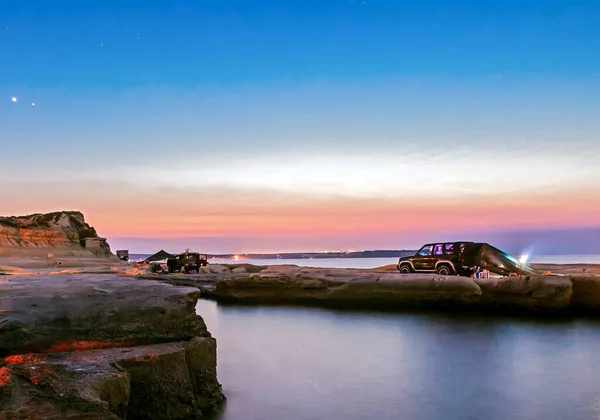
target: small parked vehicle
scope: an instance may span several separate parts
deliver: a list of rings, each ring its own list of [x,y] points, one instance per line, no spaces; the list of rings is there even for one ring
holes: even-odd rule
[[[167,261],[168,272],[180,272],[191,273],[193,272],[198,273],[201,266],[206,266],[208,263],[206,254],[200,254],[196,252],[184,252],[184,253],[168,258]]]

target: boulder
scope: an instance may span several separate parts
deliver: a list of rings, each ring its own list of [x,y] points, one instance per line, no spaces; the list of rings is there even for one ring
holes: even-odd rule
[[[267,266],[259,266],[251,264],[245,263],[238,263],[234,264],[222,264],[227,267],[233,272],[234,269],[239,268],[244,268],[246,273],[247,272],[252,273],[256,273],[264,270],[268,268]]]
[[[217,299],[250,302],[268,302],[279,303],[288,302],[362,306],[392,305],[400,308],[452,302],[470,302],[477,299],[481,294],[481,289],[472,279],[456,277],[447,277],[435,275],[419,275],[405,276],[362,270],[324,269],[314,269],[289,266],[278,269],[274,267],[244,276],[229,277],[216,282],[214,289],[205,291],[204,294],[213,296]]]
[[[110,275],[66,275],[62,276],[32,276],[4,277],[0,282],[0,357],[23,352],[50,352],[62,348],[85,349],[91,347],[115,347],[187,340],[197,336],[210,336],[203,320],[195,314],[195,304],[199,295],[198,289],[173,286],[155,281],[140,282],[126,276]]]
[[[364,277],[348,282],[332,289],[328,294],[329,299],[344,301],[358,300],[389,305],[392,304],[406,307],[425,306],[443,306],[449,304],[457,305],[468,304],[479,299],[482,293],[480,287],[470,278],[450,276],[428,275],[421,274],[406,277],[395,274],[389,275],[384,274],[378,276]]]
[[[302,278],[296,274],[284,273],[275,273],[264,271],[260,273],[242,274],[217,280],[212,293],[204,292],[205,295],[214,295],[219,299],[252,302],[286,302],[291,300],[300,301],[323,299],[327,293],[329,285],[326,279]]]
[[[470,309],[489,311],[567,311],[575,305],[587,308],[600,308],[600,283],[587,278],[577,279],[577,286],[566,276],[524,276],[478,279],[455,276],[442,276],[434,274],[410,274],[406,275],[378,270],[336,269],[311,268],[292,266],[272,266],[257,272],[216,275],[211,287],[200,286],[203,279],[208,280],[204,275],[193,280],[201,288],[204,296],[218,300],[251,303],[300,303],[352,307],[388,308],[401,310],[416,307]]]
[[[571,306],[573,310],[596,313],[600,312],[600,276],[572,276],[570,277],[573,288],[573,293],[571,301]]]
[[[489,309],[504,308],[510,308],[530,311],[545,310],[566,310],[570,305],[573,289],[570,278],[563,276],[513,276],[497,278],[474,279],[482,291],[481,299],[477,302],[481,306]]]
[[[220,386],[216,380],[216,343],[213,338],[206,337],[184,342],[126,348],[51,354],[31,354],[5,358],[5,365],[0,372],[0,394],[0,418],[42,418],[46,419],[83,418],[106,419],[163,419],[202,418],[203,414],[212,411],[222,404],[223,397]]]
[[[197,288],[177,287],[156,281],[116,275],[58,275],[60,276],[0,277],[0,419],[17,418],[164,419],[197,418],[221,404],[224,397],[216,376],[216,342],[210,335],[202,318],[194,313],[199,292]]]
[[[223,265],[215,264],[211,264],[207,266],[204,268],[208,268],[208,270],[212,273],[225,273],[230,272],[230,269],[227,267]]]
[[[128,409],[130,385],[129,374],[110,365],[92,364],[74,364],[64,361],[54,362],[48,359],[48,355],[36,355],[30,354],[19,358],[7,358],[8,363],[0,369],[0,419],[22,418],[27,419],[46,419],[53,420],[86,418],[108,420],[125,418]]]

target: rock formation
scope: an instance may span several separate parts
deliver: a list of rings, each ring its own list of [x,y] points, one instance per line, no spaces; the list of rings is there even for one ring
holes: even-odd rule
[[[357,308],[382,308],[394,310],[416,309],[472,309],[488,312],[493,311],[499,313],[529,312],[600,313],[600,275],[572,275],[520,276],[479,279],[455,276],[442,276],[435,274],[400,274],[396,271],[317,268],[290,266],[257,267],[245,264],[243,272],[233,265],[230,270],[208,266],[213,271],[185,276],[145,276],[174,284],[199,287],[205,296],[219,301],[252,304],[301,304]]]
[[[423,274],[401,275],[397,273],[378,273],[360,270],[298,268],[283,270],[271,267],[261,272],[217,281],[212,289],[206,293],[222,300],[256,302],[301,302],[330,305],[399,308],[477,308],[507,310],[519,309],[531,311],[564,309],[569,306],[572,293],[572,285],[568,277],[549,276],[529,277],[508,277],[493,279],[477,279],[455,276],[442,276],[434,274]]]
[[[177,287],[157,282],[140,282],[129,277],[110,275],[76,275],[68,276],[0,277],[0,419],[19,418],[169,419],[198,418],[218,407],[224,398],[216,376],[216,343],[209,333],[203,319],[194,313],[199,291],[193,288]]]
[[[85,222],[83,213],[75,211],[64,211],[44,214],[36,214],[25,216],[0,217],[0,254],[26,253],[30,254],[57,253],[62,255],[97,256],[108,256],[112,255],[105,239],[99,237],[95,229]]]

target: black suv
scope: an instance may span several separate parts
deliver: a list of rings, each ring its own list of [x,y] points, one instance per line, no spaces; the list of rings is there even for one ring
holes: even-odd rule
[[[473,273],[473,269],[465,263],[463,256],[466,248],[474,242],[447,242],[445,243],[434,243],[425,245],[413,256],[401,257],[398,262],[397,267],[400,273],[405,274],[418,272],[429,273],[436,273],[442,275],[456,275],[469,276]]]

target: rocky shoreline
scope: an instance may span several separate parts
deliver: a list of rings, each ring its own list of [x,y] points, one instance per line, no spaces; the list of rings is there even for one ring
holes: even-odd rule
[[[0,276],[0,419],[23,418],[68,419],[173,419],[200,418],[221,406],[224,397],[216,376],[216,341],[209,333],[202,318],[195,313],[195,306],[200,293],[197,288],[177,287],[156,281],[141,282],[127,276],[111,275],[60,275],[56,276]]]
[[[225,399],[217,378],[216,342],[194,309],[200,297],[227,303],[250,305],[304,305],[353,309],[452,311],[471,310],[483,314],[547,316],[552,314],[597,317],[600,313],[600,265],[543,266],[535,268],[552,271],[553,275],[482,279],[426,274],[401,275],[391,266],[374,269],[330,269],[293,266],[210,265],[193,275],[180,274],[158,275],[122,262],[114,264],[106,262],[72,270],[52,271],[57,269],[34,265],[24,268],[4,266],[5,275],[0,275],[0,418],[173,419],[200,418],[220,407]]]
[[[293,266],[279,266],[261,267],[245,265],[208,266],[203,272],[195,275],[140,275],[140,279],[151,279],[178,285],[197,287],[202,290],[202,297],[228,303],[247,304],[283,304],[394,310],[471,310],[503,314],[526,313],[552,313],[595,315],[600,313],[600,267],[595,265],[555,266],[552,275],[526,277],[522,276],[481,279],[431,274],[419,274],[401,275],[389,266],[371,270],[353,269],[314,268]]]

